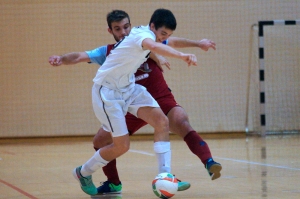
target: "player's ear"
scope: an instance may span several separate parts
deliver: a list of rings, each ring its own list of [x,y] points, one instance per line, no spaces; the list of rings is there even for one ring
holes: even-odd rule
[[[112,30],[108,27],[108,29],[107,29],[110,34],[112,34]]]
[[[154,23],[152,23],[150,24],[150,28],[153,32],[155,30],[155,26]]]

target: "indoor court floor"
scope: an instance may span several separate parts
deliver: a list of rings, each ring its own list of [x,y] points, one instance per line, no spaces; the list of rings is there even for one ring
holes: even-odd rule
[[[221,163],[223,167],[221,179],[211,181],[204,167],[198,158],[190,152],[185,143],[176,137],[171,136],[172,160],[172,172],[178,179],[191,182],[191,188],[183,192],[179,192],[172,198],[177,199],[254,199],[260,198],[281,199],[285,198],[292,199],[300,199],[300,135],[270,135],[265,137],[238,135],[230,135],[224,136],[203,135],[210,148],[215,160]],[[86,161],[95,153],[92,144],[92,137],[64,137],[61,138],[0,139],[0,199],[83,199],[91,197],[82,192],[78,182],[72,177],[72,170]],[[123,186],[123,191],[121,195],[97,197],[108,199],[157,199],[151,188],[151,183],[157,173],[157,164],[153,149],[152,136],[131,136],[131,150],[117,160],[120,176]],[[106,180],[100,168],[93,176],[94,183],[98,186],[100,182]]]

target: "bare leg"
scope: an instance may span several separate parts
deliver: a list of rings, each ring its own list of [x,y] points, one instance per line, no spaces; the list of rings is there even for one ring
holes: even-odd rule
[[[153,127],[154,127],[154,143],[153,147],[156,154],[157,159],[158,163],[158,171],[159,173],[166,172],[171,172],[171,154],[169,136],[169,129],[168,118],[165,116],[160,108],[147,107],[143,107],[138,110],[138,116],[149,124]]]
[[[154,128],[154,142],[161,141],[169,141],[169,128],[168,119],[164,114],[160,108],[146,107],[140,107],[138,111],[138,117],[142,119]]]
[[[184,109],[183,108],[178,106],[171,109],[167,115],[167,116],[169,120],[169,127],[171,132],[176,134],[183,138],[190,132],[195,130],[191,127],[191,126],[189,122],[188,116]]]
[[[113,140],[111,134],[111,133],[106,131],[101,128],[100,128],[97,133],[94,137],[93,142],[94,148],[97,150],[107,145],[112,144]]]
[[[113,143],[110,144],[105,146],[100,149],[100,154],[102,158],[108,161],[115,159],[120,156],[127,152],[129,150],[130,146],[129,134],[126,134],[126,135],[112,138],[113,142]]]
[[[97,133],[94,137],[93,143],[94,145],[94,149],[97,151],[101,148],[112,143],[112,137],[110,132],[105,131],[101,128],[100,128]],[[107,178],[107,181],[116,185],[120,184],[120,182],[121,182],[119,177],[118,172],[116,165],[116,159],[115,159],[111,161],[106,165],[107,166],[102,167],[102,169]]]
[[[170,127],[171,132],[172,132],[178,135],[183,138],[186,143],[191,151],[197,156],[198,156],[204,165],[206,165],[207,160],[212,157],[210,150],[207,144],[191,126],[188,119],[188,116],[182,107],[174,107],[168,114],[169,121]]]

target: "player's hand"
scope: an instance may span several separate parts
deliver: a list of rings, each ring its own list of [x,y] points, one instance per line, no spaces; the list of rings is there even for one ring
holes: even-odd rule
[[[183,54],[182,58],[188,65],[189,66],[194,65],[192,66],[197,66],[197,57],[193,54]]]
[[[208,39],[203,39],[199,41],[199,46],[202,50],[206,51],[210,50],[208,49],[211,48],[215,50],[216,50],[216,46],[215,42],[212,41]]]
[[[170,64],[166,58],[162,56],[158,55],[157,54],[158,63],[157,64],[161,71],[163,72],[164,70],[163,71],[163,66],[166,66],[170,71],[171,67],[170,69]]]
[[[48,62],[53,66],[58,66],[62,65],[62,61],[61,56],[55,55],[53,55],[49,57]]]

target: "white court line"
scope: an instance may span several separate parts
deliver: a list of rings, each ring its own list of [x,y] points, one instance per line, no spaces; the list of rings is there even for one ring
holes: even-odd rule
[[[134,153],[138,153],[151,156],[156,156],[154,154],[143,151],[130,149],[129,151]]]
[[[292,170],[296,170],[300,171],[300,168],[294,168],[285,166],[281,166],[270,164],[266,164],[257,162],[253,162],[244,160],[233,159],[229,158],[215,157],[213,158],[216,158],[224,160],[232,161],[242,163],[250,164],[254,165],[258,165],[262,166],[271,167],[285,169]]]
[[[244,163],[252,165],[257,165],[269,167],[279,168],[283,169],[292,170],[300,171],[300,168],[295,168],[284,166],[280,166],[271,164],[267,164],[256,162],[249,161],[243,160],[241,160],[229,158],[216,157],[216,156],[213,158],[218,158],[218,159],[231,161],[235,162]],[[131,149],[128,151],[135,153],[136,153],[152,156],[156,156],[152,153],[149,153],[144,151]]]

